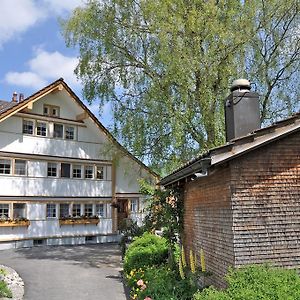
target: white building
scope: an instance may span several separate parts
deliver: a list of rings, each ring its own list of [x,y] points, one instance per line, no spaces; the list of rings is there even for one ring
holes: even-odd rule
[[[107,242],[117,240],[118,225],[123,219],[129,217],[140,222],[143,210],[143,197],[139,192],[139,179],[143,178],[155,182],[157,175],[123,148],[80,100],[61,78],[26,99],[18,99],[15,93],[11,102],[0,101],[0,249],[15,247],[31,246],[37,244],[57,245],[68,244],[83,244],[87,242]]]

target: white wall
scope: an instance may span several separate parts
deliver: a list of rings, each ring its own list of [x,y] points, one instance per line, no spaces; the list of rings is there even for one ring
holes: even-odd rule
[[[112,181],[91,180],[62,178],[52,179],[54,178],[35,178],[11,176],[12,177],[4,176],[0,176],[0,195],[7,196],[45,196],[86,197],[107,197],[111,196],[112,188]]]

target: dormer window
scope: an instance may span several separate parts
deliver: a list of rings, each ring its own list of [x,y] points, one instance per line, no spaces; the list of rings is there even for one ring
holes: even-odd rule
[[[44,105],[44,107],[43,114],[47,116],[55,117],[59,117],[60,113],[60,108],[57,106],[48,105]]]

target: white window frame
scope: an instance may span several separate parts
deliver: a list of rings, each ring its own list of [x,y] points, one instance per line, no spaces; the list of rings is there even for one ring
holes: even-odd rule
[[[76,127],[71,125],[65,124],[64,127],[64,139],[67,140],[72,140],[70,141],[74,140],[72,141],[76,140]],[[73,138],[67,138],[67,128],[73,128]]]
[[[82,215],[82,205],[79,203],[73,203],[72,206],[72,217],[81,217]],[[76,214],[74,214],[74,206],[79,206],[79,216],[76,212]]]
[[[4,158],[0,157],[0,161],[8,161],[10,166],[9,169],[9,173],[0,173],[0,176],[5,176],[12,175],[13,165],[13,160],[9,158]],[[5,168],[4,166],[3,171],[7,170],[6,166]],[[5,162],[3,165],[7,165]]]
[[[94,174],[95,176],[94,172],[95,174],[94,169],[94,165],[90,164],[91,165],[84,165],[84,179],[93,179],[95,178]],[[89,168],[91,168],[92,172],[92,177],[87,177],[86,174],[86,170]]]
[[[57,122],[53,122],[53,138],[58,139],[64,139],[64,131],[65,131],[64,129],[65,127],[63,123]],[[55,136],[55,125],[61,125],[62,127],[62,135],[61,137]]]
[[[52,178],[58,178],[60,170],[59,169],[59,164],[56,162],[49,162],[48,160],[47,165],[47,177]],[[49,175],[49,164],[57,165],[56,166],[56,176]]]
[[[84,206],[84,216],[93,216],[94,214],[94,205],[91,203],[85,203]],[[87,213],[87,206],[91,206],[92,208],[92,212],[88,214]]]
[[[16,158],[15,160],[14,158],[13,170],[13,174],[17,176],[27,176],[28,173],[27,172],[28,166],[27,168],[28,164],[28,161],[23,159]],[[16,169],[17,161],[21,161],[25,162],[24,174],[17,174]]]
[[[36,120],[35,129],[35,136],[42,137],[48,137],[49,135],[49,126],[48,122],[40,120]],[[38,124],[45,124],[46,133],[45,135],[39,134],[38,133],[38,126],[39,128]]]
[[[28,135],[30,136],[34,136],[35,134],[35,120],[31,119],[23,119],[22,122],[22,134]],[[32,133],[24,132],[24,122],[32,122]]]
[[[47,203],[46,206],[46,218],[49,219],[56,219],[58,214],[57,204],[51,203]],[[54,207],[55,216],[48,216],[48,209],[49,207],[49,212],[52,212]],[[52,206],[52,210],[50,207],[48,206]]]
[[[137,198],[131,198],[130,201],[130,212],[133,213],[138,213],[139,207],[139,199]]]
[[[11,207],[10,206],[8,203],[0,203],[0,219],[3,218],[7,219],[10,218]],[[7,215],[2,212],[5,210],[7,210]],[[2,206],[6,206],[7,208],[2,207]]]
[[[95,215],[96,215],[100,218],[106,218],[106,206],[108,206],[104,203],[96,203],[95,206]],[[103,206],[103,215],[100,215],[99,212],[99,206]]]
[[[82,165],[80,164],[72,164],[72,178],[78,179],[82,179],[83,178],[83,174]],[[74,174],[74,170],[78,170],[80,169],[80,177],[75,177]],[[78,167],[79,167],[81,168],[77,168]]]
[[[95,165],[95,179],[98,180],[105,180],[105,166],[103,165]],[[102,177],[100,178],[98,178],[98,168],[101,168],[102,170]]]
[[[27,216],[27,204],[25,203],[13,203],[13,207],[12,211],[13,219],[22,218],[26,218]],[[24,215],[19,217],[17,216],[15,216],[15,209],[16,211],[15,205],[24,205]]]

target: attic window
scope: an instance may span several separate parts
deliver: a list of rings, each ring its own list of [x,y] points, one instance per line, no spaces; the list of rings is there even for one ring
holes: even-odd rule
[[[58,117],[59,117],[60,113],[60,108],[57,106],[48,105],[44,105],[43,114],[47,116]]]

